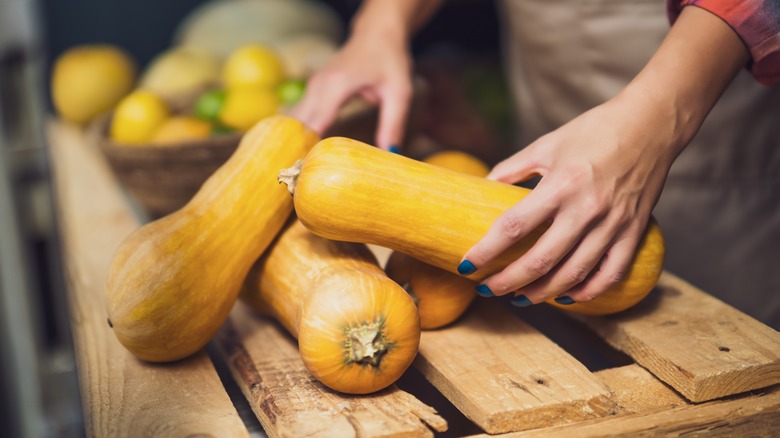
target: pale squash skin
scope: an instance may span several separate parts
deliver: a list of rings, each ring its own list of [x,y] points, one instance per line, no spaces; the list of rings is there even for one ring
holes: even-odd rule
[[[318,140],[317,135],[292,118],[277,116],[263,120],[245,134],[232,157],[210,177],[190,202],[176,212],[141,227],[122,242],[112,261],[107,282],[107,306],[109,323],[120,342],[137,357],[146,361],[165,362],[181,359],[198,351],[211,339],[225,319],[236,300],[247,272],[279,231],[292,211],[292,203],[286,190],[277,183],[275,175],[279,167],[290,165],[305,155]]]
[[[296,213],[303,224],[314,233],[329,239],[364,242],[390,248],[454,273],[464,254],[484,235],[499,216],[530,193],[528,189],[452,171],[383,151],[354,140],[335,137],[321,141],[296,168],[281,172],[280,181],[289,183],[294,196]],[[632,266],[624,279],[593,301],[562,307],[569,311],[596,314],[616,313],[632,306],[651,291],[662,271],[664,252],[663,237],[654,219],[649,224]],[[490,263],[468,277],[477,282],[502,269],[525,253],[547,229],[545,225],[534,230]]]
[[[401,287],[387,277],[368,248],[362,244],[327,240],[312,234],[296,219],[282,232],[269,250],[249,272],[240,298],[251,307],[276,319],[297,339],[303,363],[319,381],[334,390],[352,394],[367,394],[383,389],[397,380],[410,365],[416,354],[420,339],[420,321],[413,301]],[[364,334],[365,338],[360,341],[349,335]]]

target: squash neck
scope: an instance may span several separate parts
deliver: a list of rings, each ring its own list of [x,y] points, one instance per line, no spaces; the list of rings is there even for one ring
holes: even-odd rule
[[[294,195],[295,188],[299,174],[300,174],[303,161],[298,159],[293,166],[289,168],[283,169],[279,173],[277,178],[279,183],[284,183],[287,187],[291,195]]]
[[[347,362],[378,368],[384,356],[392,346],[392,343],[388,342],[382,333],[383,323],[381,320],[376,322],[364,324],[358,327],[354,327],[346,329],[346,344]]]

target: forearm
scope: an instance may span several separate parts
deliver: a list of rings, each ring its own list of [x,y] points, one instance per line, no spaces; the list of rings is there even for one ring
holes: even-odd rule
[[[717,16],[697,7],[686,7],[655,54],[641,72],[624,91],[619,98],[634,99],[644,107],[655,109],[651,117],[665,119],[670,141],[665,146],[669,155],[673,158],[687,145],[696,133],[709,112],[738,71],[744,67],[749,58],[749,52],[735,32]]]
[[[352,37],[363,37],[376,35],[406,44],[417,29],[423,26],[438,9],[444,0],[365,0],[352,23]]]

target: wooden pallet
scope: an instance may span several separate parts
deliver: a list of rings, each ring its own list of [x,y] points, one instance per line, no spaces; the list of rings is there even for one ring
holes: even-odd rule
[[[106,322],[103,297],[107,266],[120,240],[140,224],[100,153],[73,127],[54,123],[50,131],[62,233],[70,282],[69,299],[87,427],[90,436],[248,436],[249,431],[224,383],[231,376],[218,374],[214,363],[222,358],[268,436],[477,436],[484,433],[529,436],[679,435],[693,433],[729,436],[745,434],[771,436],[780,426],[780,334],[665,272],[656,291],[636,308],[612,317],[576,317],[544,305],[518,311],[500,299],[480,300],[457,324],[445,329],[423,333],[420,350],[412,369],[394,387],[370,396],[345,396],[324,388],[305,371],[293,339],[275,324],[238,305],[214,341],[219,355],[211,358],[206,352],[170,365],[155,365],[138,361],[117,342]],[[587,358],[605,354],[622,357],[623,365],[596,370]],[[588,326],[595,334],[580,340]]]

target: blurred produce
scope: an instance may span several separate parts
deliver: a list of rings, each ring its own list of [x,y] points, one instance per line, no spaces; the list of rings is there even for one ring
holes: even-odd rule
[[[59,116],[66,120],[77,123],[86,123],[103,113],[110,111],[132,88],[135,80],[136,70],[134,61],[120,48],[108,45],[85,45],[71,48],[57,59],[53,68],[51,89],[54,106]]]
[[[292,106],[302,99],[306,89],[306,82],[301,79],[285,79],[276,89],[277,94],[283,106]]]
[[[211,122],[218,122],[219,114],[224,104],[226,94],[225,90],[219,89],[213,89],[205,92],[200,95],[195,102],[194,112],[197,117],[203,120]]]
[[[299,78],[309,77],[325,65],[338,49],[338,45],[333,41],[320,35],[312,34],[302,34],[279,42],[274,46],[281,56],[284,63],[288,77]]]
[[[461,151],[447,150],[435,153],[425,158],[425,162],[462,173],[482,177],[486,176],[490,170],[488,166],[484,162],[469,154]]]
[[[174,99],[180,96],[192,95],[218,83],[220,75],[220,62],[217,56],[207,50],[189,47],[175,47],[160,54],[152,61],[143,74],[140,81],[140,87],[151,91],[165,99]]]
[[[342,38],[344,26],[337,14],[327,5],[321,2],[310,0],[215,0],[198,7],[183,20],[176,32],[175,41],[177,45],[199,47],[225,57],[238,48],[248,43],[259,43],[275,47],[284,41],[303,34],[319,36],[335,43],[339,42]]]
[[[247,88],[274,87],[280,83],[285,77],[284,67],[281,59],[275,50],[271,49],[266,46],[257,44],[243,45],[230,54],[226,61],[222,71],[222,82],[228,89]]]
[[[162,125],[158,128],[153,136],[149,141],[154,144],[167,145],[181,143],[208,138],[213,129],[212,124],[192,116],[174,116],[164,121]]]
[[[232,90],[228,90],[224,104],[219,114],[219,119],[225,126],[242,131],[246,131],[259,121],[276,113],[280,106],[280,102],[274,89],[272,88],[240,88]]]
[[[170,110],[164,101],[152,92],[144,90],[136,90],[121,101],[115,110],[110,129],[111,138],[116,142],[129,145],[138,145],[148,142],[154,135],[156,131],[166,120],[170,115]]]

